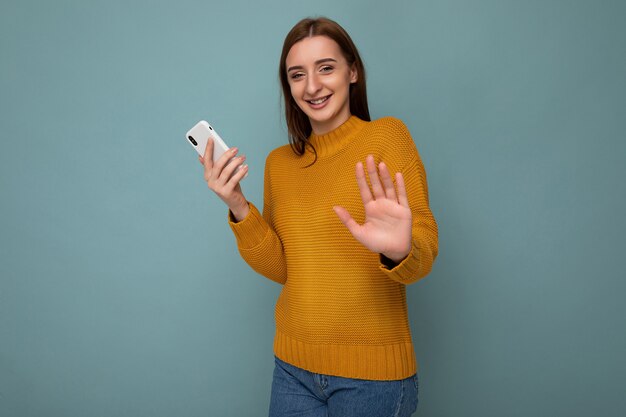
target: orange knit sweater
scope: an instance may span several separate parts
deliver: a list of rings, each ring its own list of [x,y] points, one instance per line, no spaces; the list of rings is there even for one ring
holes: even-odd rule
[[[353,378],[377,380],[396,380],[412,376],[417,369],[408,320],[405,290],[405,285],[416,281],[429,273],[438,252],[438,236],[437,225],[429,207],[426,175],[419,155],[407,129],[400,120],[388,117],[367,123],[354,116],[333,131],[324,135],[311,135],[310,141],[317,151],[317,161],[309,167],[315,156],[309,151],[299,157],[288,145],[275,149],[267,158],[265,170],[263,216],[251,203],[249,216],[239,222],[230,221],[241,255],[254,270],[272,280],[284,285],[275,308],[276,330],[274,350],[277,357],[298,367],[317,373]],[[402,171],[413,216],[412,249],[407,258],[395,266],[384,265],[379,254],[371,252],[355,240],[331,208],[336,205],[344,206],[358,223],[364,222],[364,210],[354,173],[354,164],[365,159],[368,154],[373,154],[377,162],[384,161],[392,174]]]

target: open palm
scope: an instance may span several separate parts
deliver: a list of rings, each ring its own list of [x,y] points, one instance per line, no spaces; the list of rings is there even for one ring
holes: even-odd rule
[[[364,168],[362,162],[356,163],[356,174],[357,182],[365,210],[365,221],[361,226],[351,216],[345,208],[337,206],[333,207],[336,213],[355,238],[371,251],[382,254],[393,261],[399,262],[407,256],[411,248],[411,236],[412,216],[407,197],[402,174],[396,173],[397,192],[385,163],[381,162],[377,171],[373,156],[369,155],[366,159],[367,170],[372,188],[368,186]]]

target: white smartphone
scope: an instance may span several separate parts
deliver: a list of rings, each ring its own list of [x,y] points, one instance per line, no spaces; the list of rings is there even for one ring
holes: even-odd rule
[[[196,150],[200,156],[204,156],[209,137],[212,138],[214,143],[213,154],[212,158],[215,163],[229,148],[215,130],[208,122],[201,120],[186,133],[187,140]],[[231,177],[244,166],[240,165],[232,172]],[[227,164],[233,159],[231,159]]]
[[[225,152],[229,149],[229,148],[222,139],[208,122],[201,120],[186,133],[186,137],[188,141],[196,150],[200,156],[204,156],[207,143],[209,138],[212,138],[214,142],[213,157],[213,161],[216,161]]]

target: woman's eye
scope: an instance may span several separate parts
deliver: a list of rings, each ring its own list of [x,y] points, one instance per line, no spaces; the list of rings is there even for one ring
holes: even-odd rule
[[[300,78],[304,75],[300,73],[296,73],[291,75],[291,79],[295,80]]]
[[[325,66],[321,68],[322,73],[323,72],[327,72],[332,71],[333,68],[329,66]]]

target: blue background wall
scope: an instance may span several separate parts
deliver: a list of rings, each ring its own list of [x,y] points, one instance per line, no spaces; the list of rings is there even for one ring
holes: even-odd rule
[[[261,205],[263,163],[270,150],[286,142],[276,73],[282,40],[292,25],[306,15],[327,15],[345,25],[362,52],[368,71],[372,117],[392,115],[403,119],[413,134],[428,173],[432,209],[440,225],[440,255],[432,274],[407,290],[420,372],[420,416],[618,416],[626,407],[623,385],[626,377],[625,291],[626,179],[626,53],[625,2],[616,1],[333,1],[143,1],[2,1],[0,10],[0,416],[265,416],[272,372],[273,307],[280,287],[254,273],[238,256],[223,204],[206,188],[195,154],[182,135],[198,119],[207,118],[230,144],[239,146],[248,157],[252,173],[243,185],[248,198]]]

